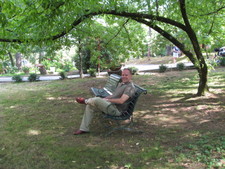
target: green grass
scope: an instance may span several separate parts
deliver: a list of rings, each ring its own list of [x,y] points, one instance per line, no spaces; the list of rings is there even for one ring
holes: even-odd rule
[[[97,116],[94,118],[91,129],[91,133],[85,135],[77,136],[72,135],[72,132],[79,127],[83,114],[84,106],[75,102],[75,97],[79,96],[88,97],[93,97],[89,89],[93,86],[104,86],[106,79],[96,79],[92,78],[56,81],[52,81],[17,83],[4,83],[0,84],[0,157],[0,168],[7,169],[38,169],[42,168],[67,169],[84,169],[95,168],[108,169],[127,168],[138,169],[173,168],[177,169],[188,168],[225,168],[225,128],[224,130],[225,119],[224,113],[225,107],[225,77],[223,69],[219,69],[209,73],[209,84],[211,93],[201,97],[193,97],[197,91],[198,79],[195,71],[170,72],[151,75],[134,76],[134,82],[147,89],[149,93],[140,97],[134,113],[134,127],[144,131],[144,134],[128,132],[118,132],[106,137],[102,134],[106,131],[101,124]]]

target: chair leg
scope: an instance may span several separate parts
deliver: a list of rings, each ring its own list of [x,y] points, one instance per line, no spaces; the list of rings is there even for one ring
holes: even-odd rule
[[[121,124],[122,121],[120,120],[113,120],[116,121],[116,126],[115,127],[113,126],[108,127],[109,129],[109,131],[104,135],[108,136],[112,134],[114,132],[120,130],[128,131],[132,131],[132,128],[130,126],[132,125],[133,121],[128,122],[130,123],[125,124]]]
[[[133,117],[130,117],[129,122],[123,123],[126,121],[124,120],[119,120],[108,118],[107,118],[101,117],[103,118],[99,118],[101,119],[101,123],[107,130],[105,134],[103,135],[108,136],[117,131],[121,130],[130,132],[135,133],[142,133],[142,131],[139,131],[133,128]]]

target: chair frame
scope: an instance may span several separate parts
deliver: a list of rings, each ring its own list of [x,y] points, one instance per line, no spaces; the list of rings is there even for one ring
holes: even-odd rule
[[[109,124],[104,126],[110,130],[106,133],[106,137],[107,136],[118,130],[134,131],[131,127],[133,124],[133,112],[135,108],[135,106],[138,100],[139,96],[143,93],[143,94],[147,94],[147,90],[135,84],[135,86],[134,84],[136,90],[134,96],[128,100],[128,107],[127,111],[124,112],[123,111],[121,116],[114,116],[107,114],[103,113],[103,120],[102,124],[104,124],[104,122],[106,119],[115,121],[116,122],[116,126],[115,127]],[[130,122],[125,124],[121,124],[122,121],[126,121],[124,120],[129,120]],[[138,132],[140,131],[135,131]]]

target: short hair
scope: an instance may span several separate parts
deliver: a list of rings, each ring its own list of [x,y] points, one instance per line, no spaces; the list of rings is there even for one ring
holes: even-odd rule
[[[123,71],[126,70],[128,70],[131,75],[132,75],[132,70],[129,68],[124,68]]]

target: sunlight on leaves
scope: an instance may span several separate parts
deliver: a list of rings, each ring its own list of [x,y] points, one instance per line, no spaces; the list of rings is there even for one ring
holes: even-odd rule
[[[129,169],[131,168],[131,164],[126,164],[124,167],[124,168]]]

